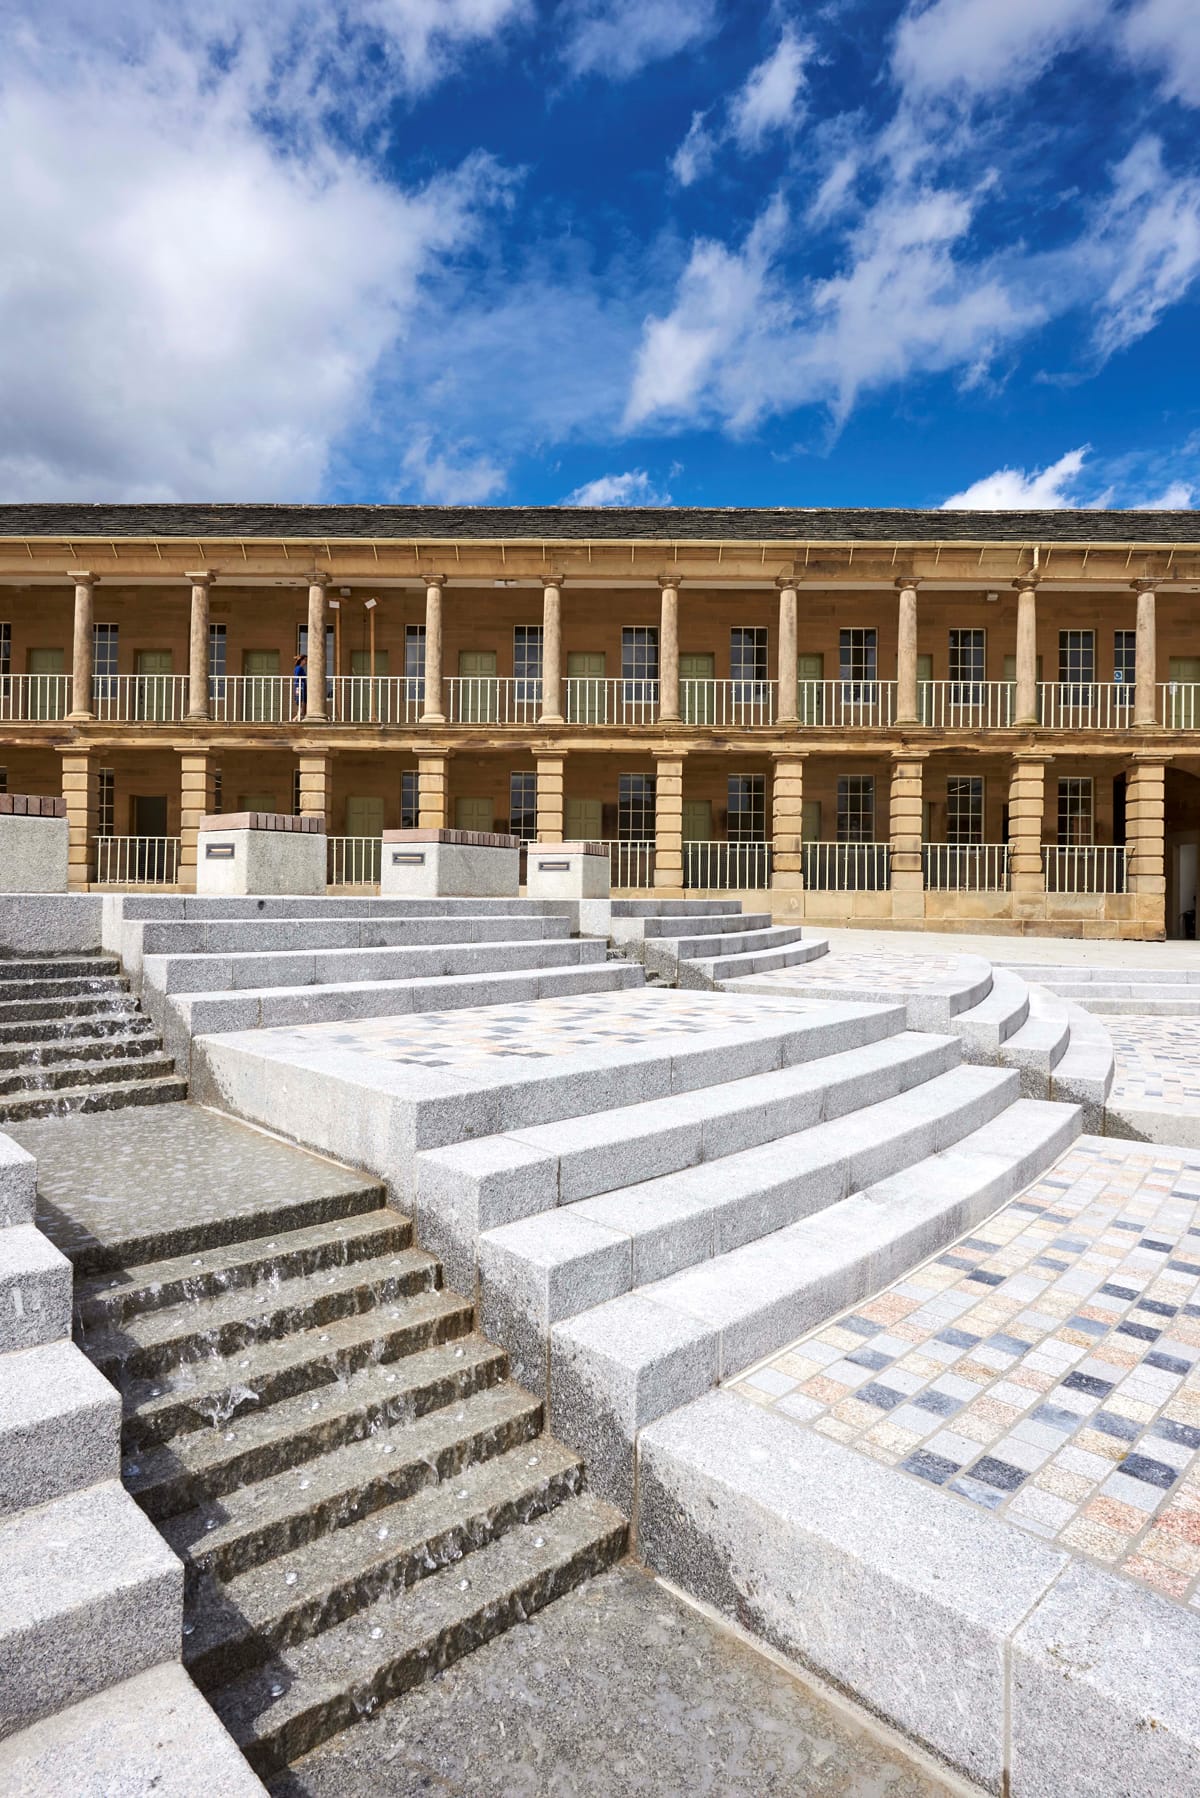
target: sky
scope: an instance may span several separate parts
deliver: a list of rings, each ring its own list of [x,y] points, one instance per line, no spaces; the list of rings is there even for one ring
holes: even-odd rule
[[[727,506],[1200,506],[1200,0],[357,0],[0,0],[0,500],[173,500]]]

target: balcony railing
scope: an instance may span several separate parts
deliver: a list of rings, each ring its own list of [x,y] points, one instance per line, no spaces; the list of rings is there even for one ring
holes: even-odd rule
[[[382,841],[377,837],[328,836],[327,841],[327,881],[330,886],[376,888],[380,885]]]
[[[395,676],[339,676],[330,678],[328,705],[330,722],[342,724],[405,725],[418,723],[424,707],[424,681],[419,678]]]
[[[1157,714],[1158,722],[1168,728],[1178,730],[1194,730],[1200,728],[1200,684],[1177,682],[1171,682],[1158,685],[1158,703]]]
[[[1039,717],[1043,728],[1063,730],[1108,730],[1128,727],[1133,717],[1135,691],[1133,683],[1040,683],[1039,688]]]
[[[71,710],[71,676],[64,674],[38,674],[28,675],[0,674],[0,722],[30,722],[62,719]]]
[[[305,708],[298,687],[291,677],[272,675],[256,676],[221,676],[210,679],[210,716],[214,721],[258,724],[300,721]]]
[[[924,886],[931,891],[1003,891],[1009,888],[1009,848],[1007,844],[968,844],[928,843],[923,846]]]
[[[702,890],[759,889],[769,887],[771,875],[771,845],[766,842],[685,841],[682,845],[683,883],[685,888]]]
[[[653,887],[656,845],[654,840],[610,840],[602,840],[609,854],[611,886],[613,890],[634,891]]]
[[[181,675],[135,675],[96,676],[93,685],[93,710],[97,719],[108,722],[177,723],[186,715],[188,702],[188,678]]]
[[[799,682],[797,713],[801,727],[849,729],[878,728],[892,724],[895,711],[895,682],[874,680],[827,680]]]
[[[471,724],[535,724],[542,712],[542,682],[538,679],[502,679],[491,677],[452,677],[445,680],[447,722]]]
[[[692,725],[725,728],[752,728],[771,725],[774,721],[776,683],[764,680],[729,680],[685,679],[680,682],[680,714],[682,722]]]
[[[803,844],[803,877],[806,888],[816,891],[886,891],[890,884],[890,847],[887,843],[816,841]]]
[[[564,682],[564,715],[568,723],[587,725],[642,725],[656,723],[659,711],[659,682],[651,679],[609,679],[598,677],[568,677]]]
[[[921,683],[918,690],[921,723],[935,729],[990,729],[1011,727],[1015,713],[1015,684],[1010,682],[935,680]]]
[[[122,886],[173,885],[178,883],[180,843],[176,837],[112,836],[95,838],[97,884]]]
[[[1046,891],[1050,893],[1071,893],[1098,894],[1121,893],[1127,890],[1127,855],[1124,846],[1100,845],[1073,845],[1069,846],[1045,846],[1042,851]]]

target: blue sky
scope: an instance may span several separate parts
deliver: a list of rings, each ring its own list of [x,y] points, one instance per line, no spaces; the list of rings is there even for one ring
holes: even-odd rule
[[[1193,505],[1200,502],[1200,11],[1198,0],[368,0],[344,7],[318,0],[0,0],[0,497],[746,505]]]

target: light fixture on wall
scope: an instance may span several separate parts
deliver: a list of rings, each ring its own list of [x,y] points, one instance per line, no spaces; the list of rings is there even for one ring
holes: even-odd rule
[[[1000,597],[998,591],[988,591],[985,595],[985,600],[989,603],[996,603]]]
[[[508,578],[496,578],[493,582],[493,587],[514,587],[520,584],[516,579]]]

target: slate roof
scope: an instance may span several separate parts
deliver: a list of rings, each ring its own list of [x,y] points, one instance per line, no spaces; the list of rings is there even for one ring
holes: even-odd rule
[[[0,504],[0,536],[80,540],[127,538],[341,540],[551,540],[819,542],[1124,543],[1200,543],[1200,511],[1152,511],[1066,510],[1003,512],[883,509],[762,508],[613,508],[214,504],[73,504]]]

